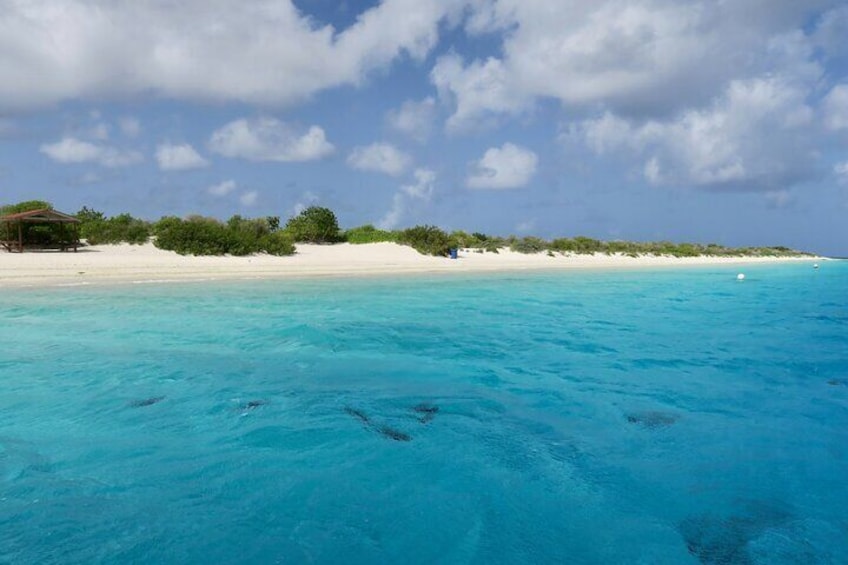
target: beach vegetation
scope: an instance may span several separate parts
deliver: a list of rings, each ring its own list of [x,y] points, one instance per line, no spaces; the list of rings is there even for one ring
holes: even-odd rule
[[[436,226],[428,225],[419,225],[402,231],[400,234],[399,243],[413,247],[420,253],[425,255],[442,256],[448,256],[451,249],[454,243],[446,232]]]
[[[41,200],[30,200],[28,201],[24,201],[14,204],[0,206],[0,216],[8,215],[37,210],[54,210],[53,205],[49,202]]]
[[[541,238],[531,236],[527,236],[519,239],[517,238],[510,243],[510,249],[516,252],[528,254],[535,254],[549,249],[549,243]]]
[[[231,218],[225,223],[213,218],[198,216],[191,216],[185,219],[172,216],[163,218],[154,224],[155,244],[159,248],[174,251],[182,255],[233,255],[242,256],[261,252],[273,255],[291,255],[296,251],[289,234],[282,230],[271,230],[272,223],[266,218],[247,219],[237,215]]]
[[[293,241],[311,243],[333,243],[341,241],[339,225],[335,214],[328,208],[315,206],[311,206],[289,219],[284,228]]]
[[[345,231],[342,235],[342,239],[347,242],[353,244],[361,244],[385,242],[397,242],[400,237],[400,232],[396,231],[385,230],[379,229],[370,224],[355,227]]]
[[[104,213],[84,206],[75,216],[80,220],[80,237],[86,240],[89,245],[126,243],[137,244],[146,243],[150,237],[151,227],[150,223],[125,213],[112,217],[106,217]]]

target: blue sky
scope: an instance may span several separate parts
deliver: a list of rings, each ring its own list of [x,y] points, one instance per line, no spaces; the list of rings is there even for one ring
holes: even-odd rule
[[[731,2],[696,0],[391,0],[365,2],[320,0],[211,0],[114,2],[106,0],[0,0],[0,204],[41,197],[70,213],[85,205],[113,214],[125,211],[150,219],[169,214],[290,216],[311,203],[333,208],[344,227],[370,223],[393,228],[425,223],[486,233],[711,242],[733,245],[782,245],[848,256],[848,6],[844,1],[746,0]]]

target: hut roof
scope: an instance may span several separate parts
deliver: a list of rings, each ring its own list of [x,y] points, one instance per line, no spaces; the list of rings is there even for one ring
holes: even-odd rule
[[[78,223],[81,221],[73,216],[51,209],[43,209],[39,210],[34,210],[12,214],[0,217],[0,222],[5,223],[17,222],[62,223]]]

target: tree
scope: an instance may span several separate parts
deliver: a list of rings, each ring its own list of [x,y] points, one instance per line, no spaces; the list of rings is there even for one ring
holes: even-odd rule
[[[8,215],[25,212],[36,210],[53,209],[53,206],[50,202],[38,200],[30,200],[11,205],[7,205],[0,207],[0,216],[4,215]]]
[[[335,214],[328,208],[313,206],[304,210],[296,216],[288,220],[285,229],[286,233],[296,242],[323,243],[332,243],[340,240],[339,227]]]

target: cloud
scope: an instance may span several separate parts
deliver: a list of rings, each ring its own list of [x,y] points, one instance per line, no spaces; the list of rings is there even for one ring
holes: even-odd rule
[[[239,119],[227,124],[213,133],[209,142],[210,150],[226,157],[246,159],[252,161],[264,161],[295,162],[317,160],[327,156],[334,151],[334,146],[326,140],[324,129],[314,125],[305,132],[298,132],[291,126],[273,118],[260,118],[256,119]]]
[[[104,141],[109,139],[110,131],[110,127],[107,123],[101,122],[91,128],[90,133],[91,137],[97,140]]]
[[[292,0],[254,0],[246,4],[238,0],[187,0],[183,2],[114,2],[110,0],[41,0],[37,2],[5,2],[0,17],[0,80],[5,85],[0,94],[0,107],[30,107],[81,98],[155,93],[168,98],[286,105],[298,102],[323,89],[362,83],[372,71],[383,69],[404,55],[421,61],[437,43],[440,25],[461,12],[463,0],[385,0],[359,14],[354,24],[343,30],[324,25],[301,13]]]
[[[412,158],[388,143],[375,143],[367,146],[356,147],[347,158],[348,165],[359,170],[380,172],[392,176],[398,176],[404,173],[412,163]]]
[[[214,196],[221,197],[231,193],[237,188],[237,184],[234,180],[230,179],[214,185],[210,186],[206,189],[207,193]]]
[[[844,161],[836,164],[833,169],[835,173],[840,184],[848,184],[848,161]]]
[[[480,160],[473,163],[473,171],[467,179],[467,186],[476,189],[511,189],[526,186],[536,171],[538,160],[537,155],[531,151],[510,143],[505,143],[501,148],[489,148]]]
[[[823,101],[824,121],[826,127],[831,130],[835,130],[848,129],[848,83],[835,86],[828,94]]]
[[[243,194],[239,197],[239,201],[241,205],[246,207],[250,207],[255,205],[258,199],[258,192],[254,190],[255,191],[249,191]]]
[[[143,157],[139,152],[128,150],[121,150],[107,146],[84,141],[71,137],[66,137],[57,142],[40,146],[40,151],[54,161],[64,164],[95,163],[105,167],[115,168],[133,165],[143,161]]]
[[[780,209],[788,207],[793,201],[791,193],[787,190],[774,190],[776,191],[766,192],[764,196],[769,207],[776,209]]]
[[[163,143],[157,147],[155,155],[159,168],[164,171],[179,171],[207,167],[210,163],[205,159],[189,144],[177,144]]]
[[[412,201],[426,202],[430,200],[435,190],[436,173],[430,169],[420,168],[413,172],[414,182],[402,185],[392,198],[392,205],[383,217],[377,223],[381,229],[394,229],[399,225]]]
[[[141,125],[138,119],[131,117],[124,117],[119,119],[118,123],[122,133],[127,137],[134,138],[138,136],[141,130]]]
[[[490,58],[483,62],[475,61],[465,67],[461,58],[453,53],[439,58],[429,77],[438,90],[440,99],[454,104],[455,110],[446,123],[448,131],[461,132],[487,125],[497,115],[518,115],[529,107],[530,99],[526,94],[520,91],[509,71],[499,59]]]
[[[415,170],[413,175],[415,180],[414,183],[401,186],[401,192],[413,198],[425,200],[429,200],[433,193],[435,187],[436,173],[430,169],[420,168]]]
[[[306,191],[293,206],[292,211],[292,216],[297,216],[307,208],[318,203],[320,199],[314,192]]]
[[[643,174],[651,184],[679,184],[753,191],[774,191],[809,178],[813,173],[815,157],[810,134],[813,123],[813,110],[806,104],[807,88],[785,77],[773,76],[731,82],[724,93],[707,108],[689,110],[672,119],[639,121],[620,117],[608,112],[597,118],[583,121],[580,125],[572,127],[567,137],[578,138],[599,155],[614,152],[621,152],[644,159]]]
[[[392,128],[420,142],[424,142],[431,136],[436,116],[436,103],[434,97],[428,97],[420,101],[410,100],[405,101],[399,109],[389,111],[387,115],[387,121]]]
[[[812,37],[805,33],[812,12],[841,4],[838,0],[722,2],[647,0],[628,2],[609,0],[552,3],[548,0],[494,0],[471,2],[464,30],[473,37],[488,34],[487,39],[501,40],[499,55],[463,62],[456,54],[439,58],[430,76],[442,100],[453,104],[454,112],[448,120],[448,128],[458,132],[482,120],[519,115],[540,99],[554,99],[571,112],[606,110],[626,117],[664,118],[689,108],[706,106],[732,82],[780,71],[813,82],[823,74]]]

